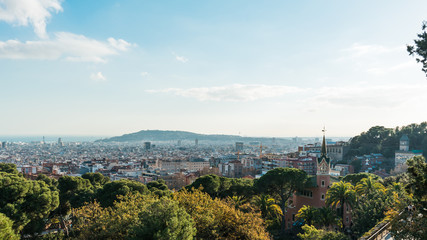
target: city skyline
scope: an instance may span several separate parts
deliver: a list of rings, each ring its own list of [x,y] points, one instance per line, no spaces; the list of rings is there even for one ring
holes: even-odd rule
[[[427,113],[422,110],[427,99],[427,80],[420,66],[406,51],[406,44],[411,44],[421,30],[422,21],[426,19],[427,2],[375,1],[344,2],[340,1],[269,2],[247,1],[184,2],[108,1],[83,2],[51,0],[0,0],[0,81],[2,92],[0,127],[0,136],[117,136],[146,129],[179,130],[205,134],[222,134],[267,137],[321,137],[321,129],[326,126],[328,136],[352,137],[377,125],[391,128],[426,121]]]

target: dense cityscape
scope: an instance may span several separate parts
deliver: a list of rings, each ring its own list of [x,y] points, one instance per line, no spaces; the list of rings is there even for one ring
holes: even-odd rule
[[[0,240],[340,240],[427,240],[427,64],[427,0],[350,1],[217,0],[155,1],[127,0],[78,1],[64,0],[0,0]]]

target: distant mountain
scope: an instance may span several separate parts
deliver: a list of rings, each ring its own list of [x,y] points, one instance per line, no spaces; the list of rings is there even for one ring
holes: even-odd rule
[[[272,141],[272,138],[243,137],[235,135],[222,135],[214,134],[210,135],[206,134],[200,134],[184,131],[174,131],[152,130],[143,130],[138,132],[137,132],[109,138],[97,140],[96,142],[124,142],[147,141],[166,141],[189,140],[194,141],[196,138],[200,141],[222,141],[226,142],[235,141]]]

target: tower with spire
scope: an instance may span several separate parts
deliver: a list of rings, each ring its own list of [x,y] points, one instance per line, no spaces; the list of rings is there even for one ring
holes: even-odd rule
[[[329,175],[330,169],[330,159],[327,155],[327,150],[325,136],[326,129],[325,128],[322,130],[323,134],[323,139],[322,143],[320,156],[317,160],[317,175]]]

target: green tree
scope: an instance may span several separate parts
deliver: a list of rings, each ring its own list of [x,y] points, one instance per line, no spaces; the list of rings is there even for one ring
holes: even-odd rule
[[[279,201],[279,205],[282,211],[281,230],[281,235],[285,234],[286,224],[286,220],[285,215],[287,207],[288,200],[297,189],[302,188],[307,180],[307,176],[306,172],[298,169],[292,168],[277,168],[269,171],[258,180],[255,184],[257,189],[261,192],[267,193],[273,196],[276,196]]]
[[[89,172],[82,175],[83,180],[84,179],[88,179],[93,186],[97,189],[100,188],[107,183],[111,181],[110,180],[109,177],[105,176],[100,173],[91,173]]]
[[[364,178],[357,184],[355,188],[356,192],[360,195],[365,195],[372,194],[378,192],[385,193],[385,187],[379,182],[375,180],[370,176],[366,178]]]
[[[196,239],[271,239],[264,227],[264,223],[260,215],[254,212],[243,212],[235,208],[222,199],[218,198],[213,199],[206,193],[196,189],[189,191],[186,189],[181,190],[181,191],[174,193],[174,198],[186,211],[193,219],[197,230]]]
[[[370,177],[376,180],[380,179],[380,177],[374,174],[370,173],[357,173],[353,174],[349,174],[345,176],[342,180],[345,182],[349,182],[350,183],[354,186],[358,184],[362,179]]]
[[[427,77],[427,34],[426,30],[427,26],[427,22],[424,21],[422,24],[422,32],[417,35],[418,39],[414,40],[415,45],[407,45],[407,50],[410,56],[415,56],[416,58],[417,63],[421,63],[422,65],[422,70],[426,75]]]
[[[343,230],[345,225],[344,218],[345,206],[353,207],[356,200],[356,193],[353,188],[353,186],[349,183],[347,183],[342,181],[333,184],[329,190],[327,191],[326,198],[326,204],[335,208],[340,208],[340,214],[342,218],[342,224]]]
[[[114,201],[118,200],[117,196],[124,196],[130,193],[135,193],[137,192],[143,194],[147,194],[148,190],[147,186],[142,183],[135,181],[124,179],[117,181],[113,181],[106,184],[102,188],[98,190],[96,198],[101,204],[101,206],[105,207],[109,206],[113,206]]]
[[[46,183],[42,181],[32,180],[28,180],[20,175],[4,172],[0,172],[0,211],[10,218],[14,223],[13,227],[17,232],[30,233],[36,233],[40,231],[44,228],[44,221],[48,216],[59,204],[57,191],[52,191]]]
[[[1,213],[0,214],[0,239],[7,240],[19,240],[19,236],[17,235],[13,229],[13,222],[5,215]]]
[[[202,191],[207,193],[212,197],[217,197],[218,195],[221,184],[221,180],[219,176],[211,174],[210,175],[206,175],[198,178],[191,184],[186,188],[189,190],[193,189],[191,188],[198,189],[202,186],[203,187]]]
[[[305,240],[343,240],[350,239],[342,233],[337,232],[327,231],[320,229],[320,230],[313,226],[309,225],[305,225],[302,227],[303,233],[300,233],[297,235],[300,239]]]
[[[305,224],[310,225],[314,224],[313,223],[318,221],[318,215],[319,217],[318,210],[318,209],[312,206],[303,205],[298,212],[295,217],[300,218],[298,219],[303,219]]]
[[[9,163],[0,163],[0,172],[12,173],[13,174],[18,174],[18,172],[15,164]]]
[[[133,239],[155,239],[159,240],[178,239],[188,240],[192,239],[196,233],[196,228],[193,227],[194,223],[191,217],[183,208],[179,207],[178,203],[168,198],[161,198],[148,206],[138,214],[138,219],[136,224],[132,229],[130,234]]]
[[[315,219],[315,223],[320,226],[324,228],[328,228],[335,225],[337,226],[341,226],[341,222],[338,217],[337,219],[336,211],[334,211],[330,208],[326,207],[323,207],[318,209],[317,214],[318,214],[316,218]]]

